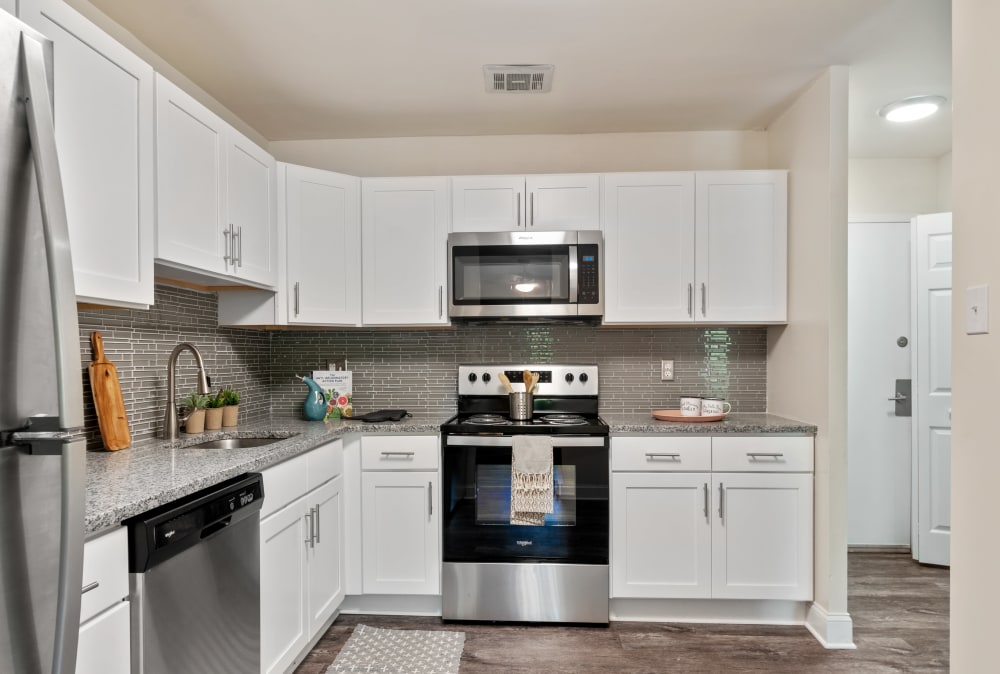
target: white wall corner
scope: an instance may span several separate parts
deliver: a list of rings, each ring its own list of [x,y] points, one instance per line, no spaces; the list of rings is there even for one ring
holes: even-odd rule
[[[831,649],[851,650],[856,649],[853,639],[853,623],[849,613],[841,613],[831,614],[823,607],[816,603],[812,603],[806,618],[806,627],[820,643],[824,648]]]

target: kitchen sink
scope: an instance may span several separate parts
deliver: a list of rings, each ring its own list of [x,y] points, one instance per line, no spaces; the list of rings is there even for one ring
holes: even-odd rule
[[[239,438],[224,438],[212,440],[192,445],[191,447],[203,449],[243,449],[263,446],[279,442],[289,438],[277,438],[273,437],[263,438],[237,437]]]

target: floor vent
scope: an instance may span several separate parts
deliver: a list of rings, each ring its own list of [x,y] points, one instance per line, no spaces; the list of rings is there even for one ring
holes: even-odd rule
[[[551,91],[551,83],[554,65],[484,65],[485,84],[487,92],[502,93],[544,93]]]

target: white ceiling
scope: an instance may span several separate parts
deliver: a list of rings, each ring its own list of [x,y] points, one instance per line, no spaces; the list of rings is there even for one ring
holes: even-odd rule
[[[936,156],[950,149],[950,125],[937,119],[919,133],[883,129],[873,110],[897,96],[930,93],[950,95],[950,19],[950,0],[238,0],[90,0],[269,140],[446,135],[625,132],[764,128],[827,64],[852,64],[851,156]],[[485,91],[481,66],[488,63],[551,63],[556,66],[551,94],[492,94]],[[917,48],[929,40],[933,49]]]

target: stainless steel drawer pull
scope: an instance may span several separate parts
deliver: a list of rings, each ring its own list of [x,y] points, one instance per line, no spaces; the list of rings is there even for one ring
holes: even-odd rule
[[[747,455],[751,460],[755,460],[761,458],[765,458],[778,459],[783,457],[783,453],[754,453],[748,452]]]
[[[428,495],[429,515],[432,516],[433,514],[433,485],[432,481],[428,481]]]
[[[673,460],[679,460],[681,455],[678,453],[646,453],[646,457],[649,459],[657,459],[661,458]]]
[[[309,527],[308,536],[305,540],[306,545],[310,547],[314,547],[314,539],[313,512],[311,507],[309,511],[305,516],[309,523]]]
[[[93,590],[98,588],[100,584],[98,580],[85,585],[82,589],[81,594],[85,594]]]
[[[315,543],[320,543],[320,504],[318,504],[312,509],[314,513],[313,519],[315,526]]]
[[[708,523],[710,523],[709,502],[709,488],[708,483],[703,483],[704,505],[704,514]]]
[[[412,451],[382,451],[381,454],[383,458],[389,458],[395,456],[400,456],[408,458],[412,458],[416,453]]]

